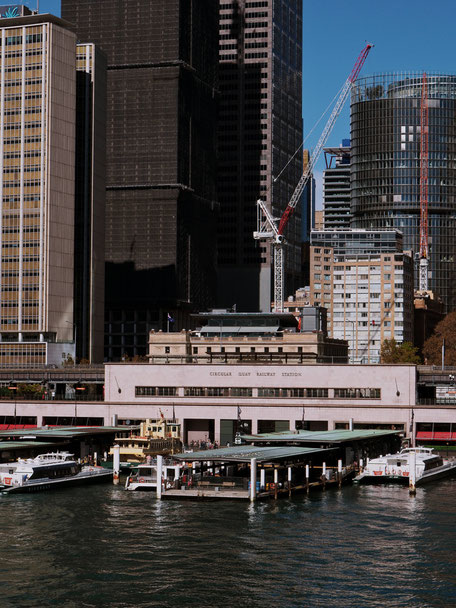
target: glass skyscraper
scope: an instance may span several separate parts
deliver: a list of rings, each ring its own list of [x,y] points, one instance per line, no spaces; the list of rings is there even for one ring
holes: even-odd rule
[[[381,74],[358,79],[353,89],[351,103],[351,197],[352,227],[370,229],[385,228],[401,230],[404,237],[404,250],[411,250],[419,256],[420,194],[420,115],[423,74],[411,72]],[[448,312],[456,307],[456,274],[455,270],[456,248],[455,230],[456,226],[456,75],[428,74],[429,138],[429,208],[430,289],[442,297]]]

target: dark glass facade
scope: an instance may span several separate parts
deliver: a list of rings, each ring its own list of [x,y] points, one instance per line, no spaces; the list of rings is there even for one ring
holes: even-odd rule
[[[359,79],[352,91],[351,110],[351,207],[353,227],[370,229],[393,228],[400,230],[404,237],[404,249],[419,254],[420,196],[420,115],[422,84],[422,73],[405,72],[396,74],[382,74]],[[456,309],[456,231],[456,76],[428,74],[429,138],[429,208],[430,289],[443,298],[447,311]]]
[[[107,63],[106,272],[105,358],[112,360],[146,353],[147,338],[149,329],[166,329],[168,312],[174,319],[173,330],[188,326],[188,312],[213,306],[215,300],[216,218],[216,112],[218,77],[218,3],[211,0],[192,2],[177,0],[62,0],[62,17],[75,25],[79,40],[94,42],[106,53]]]
[[[218,126],[219,180],[220,220],[218,234],[218,272],[219,276],[218,305],[226,307],[236,304],[238,311],[269,311],[271,300],[271,265],[270,244],[252,239],[257,226],[257,198],[263,198],[276,216],[281,216],[302,173],[302,156],[295,153],[302,141],[302,2],[294,0],[222,0],[220,4],[219,34],[220,86],[219,122]],[[301,264],[301,209],[299,205],[286,229],[285,266],[285,281],[286,293],[292,293],[302,285]]]

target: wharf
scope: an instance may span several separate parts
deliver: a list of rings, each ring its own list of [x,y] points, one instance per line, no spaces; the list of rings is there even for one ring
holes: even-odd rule
[[[328,487],[339,487],[355,475],[355,467],[351,466],[342,467],[338,471],[336,463],[327,468],[322,458],[331,458],[334,452],[333,448],[316,448],[289,446],[244,446],[200,452],[174,455],[175,460],[181,460],[187,471],[177,485],[162,490],[161,498],[165,500],[179,499],[184,500],[204,499],[209,500],[261,500],[291,495],[298,492],[307,492],[326,489]],[[260,481],[256,481],[257,477],[257,464],[259,467]],[[255,493],[251,491],[252,486],[256,488]],[[320,463],[311,462],[316,459]]]

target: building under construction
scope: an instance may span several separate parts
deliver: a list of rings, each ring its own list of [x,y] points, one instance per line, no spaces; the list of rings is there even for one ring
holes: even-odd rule
[[[454,161],[456,146],[454,119],[456,108],[456,76],[428,73],[402,72],[381,74],[358,79],[353,89],[351,104],[351,210],[353,218],[352,227],[371,229],[387,228],[400,230],[404,236],[403,250],[413,250],[417,259],[423,248],[419,238],[423,228],[422,214],[423,202],[420,198],[424,174],[427,193],[427,220],[429,267],[429,288],[443,299],[447,312],[456,308],[456,242],[454,238],[456,225],[456,165]],[[422,144],[423,98],[427,104],[426,123],[427,146],[424,152]],[[423,85],[426,81],[428,93],[423,97]],[[416,272],[416,287],[418,287],[418,272]]]

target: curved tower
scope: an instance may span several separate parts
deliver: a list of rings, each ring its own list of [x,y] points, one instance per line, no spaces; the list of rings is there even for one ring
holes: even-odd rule
[[[423,74],[415,72],[375,74],[358,80],[352,90],[351,108],[351,210],[353,227],[370,229],[395,228],[401,230],[404,236],[404,250],[412,250],[417,256],[420,248],[420,117]],[[429,288],[442,297],[448,312],[456,307],[456,76],[427,73],[428,90],[429,158],[428,174],[429,254]]]

